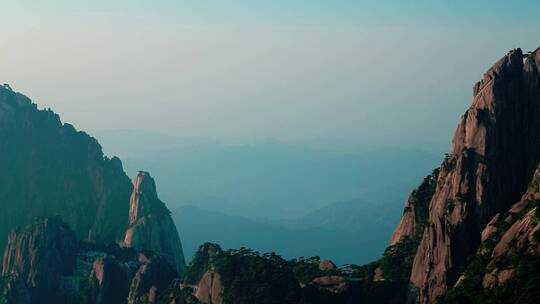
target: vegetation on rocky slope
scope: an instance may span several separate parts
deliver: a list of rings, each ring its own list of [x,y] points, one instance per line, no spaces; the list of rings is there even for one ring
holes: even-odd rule
[[[132,185],[129,179],[125,174],[119,159],[105,157],[98,142],[87,134],[76,130],[72,125],[61,122],[59,116],[49,109],[41,110],[25,96],[0,85],[0,156],[0,185],[0,200],[2,204],[0,215],[0,251],[4,247],[7,234],[15,227],[29,223],[34,217],[60,215],[77,234],[80,239],[90,239],[105,242],[111,242],[119,240],[127,224],[127,213]]]
[[[537,169],[528,187],[521,200],[512,206],[509,211],[496,215],[483,231],[483,241],[477,253],[470,257],[462,276],[456,285],[450,288],[444,296],[439,299],[441,304],[468,303],[540,303],[540,292],[538,288],[540,284],[540,257],[536,254],[540,241],[540,235],[537,218],[540,212],[540,169]]]
[[[247,248],[241,248],[237,250],[223,250],[216,244],[206,243],[200,247],[185,274],[184,281],[187,285],[197,284],[208,270],[219,274],[223,288],[221,295],[223,303],[232,303],[236,304],[249,303],[303,303],[307,304],[330,303],[344,303],[353,296],[348,288],[352,284],[351,277],[351,271],[337,268],[329,261],[323,261],[318,257],[302,258],[290,260],[286,260],[274,253],[260,253]],[[331,285],[319,285],[316,281],[321,278],[329,281]],[[321,267],[324,263],[329,266],[327,268]],[[333,287],[338,288],[330,290],[325,287]]]

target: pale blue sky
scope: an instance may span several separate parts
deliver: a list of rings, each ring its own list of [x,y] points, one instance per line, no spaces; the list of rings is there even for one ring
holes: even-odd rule
[[[300,140],[316,137],[342,137],[374,144],[401,144],[419,142],[448,142],[459,117],[470,103],[472,85],[492,63],[512,48],[519,47],[529,50],[540,46],[540,2],[531,0],[518,1],[379,1],[301,1],[295,0],[253,1],[45,1],[3,0],[0,5],[0,80],[27,94],[42,106],[51,107],[66,120],[84,129],[143,129],[190,137],[241,138],[273,138],[287,140]]]
[[[397,22],[420,23],[424,21],[436,22],[463,23],[473,22],[477,26],[483,26],[478,21],[503,23],[508,22],[528,23],[527,18],[539,25],[537,18],[539,6],[538,1],[532,0],[513,1],[503,0],[386,0],[228,0],[118,0],[114,1],[100,0],[89,0],[85,1],[69,0],[44,1],[34,0],[3,0],[4,5],[11,10],[54,13],[69,12],[104,12],[125,15],[154,16],[164,19],[194,23],[249,22],[263,23],[302,22],[358,23],[367,22]]]

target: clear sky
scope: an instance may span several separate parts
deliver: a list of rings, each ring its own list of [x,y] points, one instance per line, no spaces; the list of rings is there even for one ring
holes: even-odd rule
[[[459,117],[471,101],[472,86],[492,63],[512,48],[521,47],[527,51],[540,46],[540,0],[506,1],[463,0],[373,1],[318,0],[228,1],[132,1],[55,1],[1,0],[0,8],[0,80],[29,96],[42,107],[50,107],[80,128],[93,130],[120,129],[153,130],[181,136],[233,139],[271,138],[293,140],[321,137],[340,137],[375,144],[396,144],[422,142],[448,142]]]

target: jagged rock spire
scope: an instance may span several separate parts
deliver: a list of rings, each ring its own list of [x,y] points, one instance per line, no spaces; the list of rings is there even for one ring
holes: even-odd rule
[[[134,187],[133,192],[130,198],[129,225],[134,225],[141,218],[153,213],[164,213],[168,214],[170,213],[163,202],[157,197],[156,185],[154,180],[148,172],[140,171],[134,179]]]
[[[134,179],[134,187],[130,202],[129,222],[130,226],[126,232],[122,245],[128,247],[132,247],[138,250],[150,250],[164,256],[178,271],[182,272],[186,268],[181,242],[175,225],[165,204],[158,198],[157,194],[155,181],[148,172],[140,171]]]

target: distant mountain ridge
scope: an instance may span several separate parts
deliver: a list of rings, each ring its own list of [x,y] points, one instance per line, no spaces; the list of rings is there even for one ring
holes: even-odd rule
[[[208,210],[255,219],[281,220],[297,218],[333,202],[360,199],[389,206],[405,200],[409,190],[438,163],[440,154],[419,148],[369,147],[353,152],[340,152],[322,148],[315,148],[303,143],[287,143],[276,141],[257,141],[241,143],[225,144],[209,139],[184,139],[152,132],[122,131],[97,132],[98,137],[105,149],[121,157],[127,172],[133,175],[142,167],[153,173],[159,186],[161,196],[173,210],[183,205],[193,205]],[[398,210],[394,215],[396,222],[400,215]]]
[[[184,233],[182,241],[188,260],[202,242],[211,242],[218,243],[226,249],[245,247],[249,247],[261,252],[275,252],[286,258],[292,258],[317,255],[332,260],[338,264],[353,263],[358,264],[365,263],[379,257],[382,250],[386,247],[387,241],[391,234],[395,221],[392,216],[377,218],[369,212],[371,205],[367,204],[351,209],[343,209],[343,213],[333,214],[350,214],[351,223],[341,222],[335,217],[325,223],[318,225],[311,221],[324,217],[324,213],[315,212],[314,215],[296,220],[278,221],[268,221],[251,219],[239,216],[232,216],[191,206],[181,207],[173,211],[173,217],[180,231],[190,231],[189,235]],[[363,209],[366,217],[356,217],[358,209]],[[361,227],[378,227],[376,231]],[[322,210],[331,209],[330,205]],[[370,218],[374,220],[362,222]]]
[[[297,228],[321,228],[337,230],[362,230],[366,227],[376,227],[382,232],[394,227],[394,215],[401,208],[394,204],[388,202],[380,203],[375,203],[369,202],[359,199],[332,203],[312,211],[301,217],[295,220],[281,221],[286,225]]]

